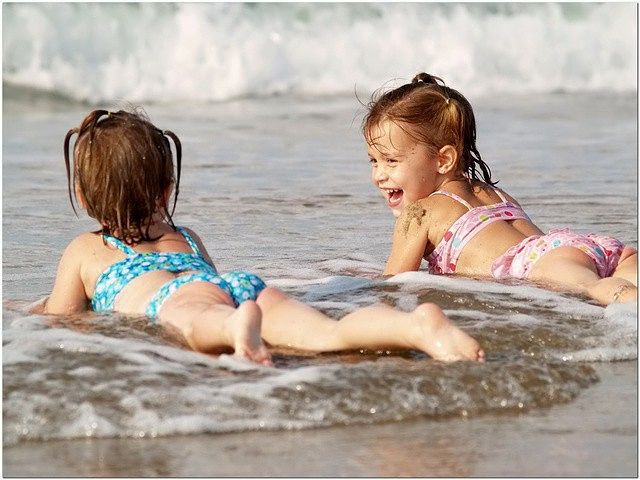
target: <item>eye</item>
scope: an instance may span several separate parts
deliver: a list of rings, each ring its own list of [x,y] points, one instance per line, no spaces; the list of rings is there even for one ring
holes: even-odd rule
[[[398,163],[398,160],[391,158],[389,158],[385,161],[387,161],[387,164],[392,165],[394,165]]]
[[[370,164],[375,166],[377,164],[377,160],[375,158],[369,157],[369,162]]]

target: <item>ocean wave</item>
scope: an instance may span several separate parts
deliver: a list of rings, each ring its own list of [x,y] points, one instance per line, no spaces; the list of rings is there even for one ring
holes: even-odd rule
[[[64,3],[58,4],[6,4],[3,10],[3,83],[48,92],[70,99],[92,103],[125,100],[136,102],[217,101],[235,98],[287,94],[314,96],[369,93],[391,79],[407,80],[422,69],[439,75],[469,95],[569,91],[598,91],[629,92],[636,91],[636,13],[634,4],[391,4],[387,3],[307,4],[137,4]]]
[[[437,418],[475,416],[488,413],[514,413],[568,402],[598,379],[596,372],[587,365],[516,358],[484,364],[469,362],[450,364],[382,355],[359,358],[352,355],[350,362],[334,362],[330,356],[286,359],[282,354],[276,358],[278,368],[262,367],[225,355],[214,358],[162,344],[155,338],[136,333],[118,338],[85,329],[92,318],[84,318],[81,331],[75,331],[79,324],[69,328],[48,328],[28,317],[14,319],[3,331],[6,343],[3,352],[3,446],[10,446],[29,440],[123,437],[138,438],[185,434],[235,432],[251,430],[292,430],[339,425],[367,424],[423,417]],[[100,317],[94,325],[104,332],[119,328],[113,318]]]
[[[419,417],[442,418],[521,412],[567,403],[599,379],[591,363],[637,359],[637,305],[611,305],[605,308],[568,296],[527,285],[504,285],[492,282],[408,272],[383,280],[335,274],[312,281],[298,278],[281,279],[279,286],[305,290],[304,300],[338,318],[359,306],[385,301],[407,310],[427,301],[439,303],[454,322],[478,340],[487,353],[487,363],[461,362],[450,364],[432,361],[421,352],[362,351],[317,355],[284,349],[274,351],[275,368],[262,367],[227,355],[213,357],[181,348],[156,325],[149,325],[144,317],[86,314],[56,318],[25,314],[22,302],[5,301],[3,311],[3,442],[6,447],[28,440],[70,439],[89,437],[159,437],[165,435],[234,432],[253,430],[288,430],[406,420]]]

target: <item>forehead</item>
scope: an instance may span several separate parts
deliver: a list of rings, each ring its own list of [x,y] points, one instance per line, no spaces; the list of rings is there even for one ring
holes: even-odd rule
[[[414,149],[418,142],[410,136],[407,132],[408,127],[386,119],[384,119],[368,128],[367,142],[369,151],[377,151],[384,154],[389,153],[399,153]]]

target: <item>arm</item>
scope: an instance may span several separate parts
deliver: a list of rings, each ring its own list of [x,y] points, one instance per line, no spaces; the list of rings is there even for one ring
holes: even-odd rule
[[[428,239],[428,231],[426,219],[426,211],[420,202],[416,202],[406,207],[398,218],[395,225],[391,251],[383,273],[385,275],[393,275],[407,271],[417,271],[421,265]]]
[[[60,261],[52,293],[45,301],[43,307],[38,308],[39,312],[33,313],[64,314],[71,314],[81,312],[87,310],[88,300],[80,272],[82,253],[87,248],[83,247],[82,236],[73,240],[65,250]]]
[[[46,296],[29,305],[27,308],[28,313],[35,314],[44,314],[45,312],[45,307],[48,300],[48,296]]]

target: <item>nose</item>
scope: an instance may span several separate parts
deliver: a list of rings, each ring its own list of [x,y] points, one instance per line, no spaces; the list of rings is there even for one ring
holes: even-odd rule
[[[373,177],[374,181],[379,182],[381,182],[389,178],[385,168],[383,166],[379,165],[378,165],[374,171],[373,173]]]

